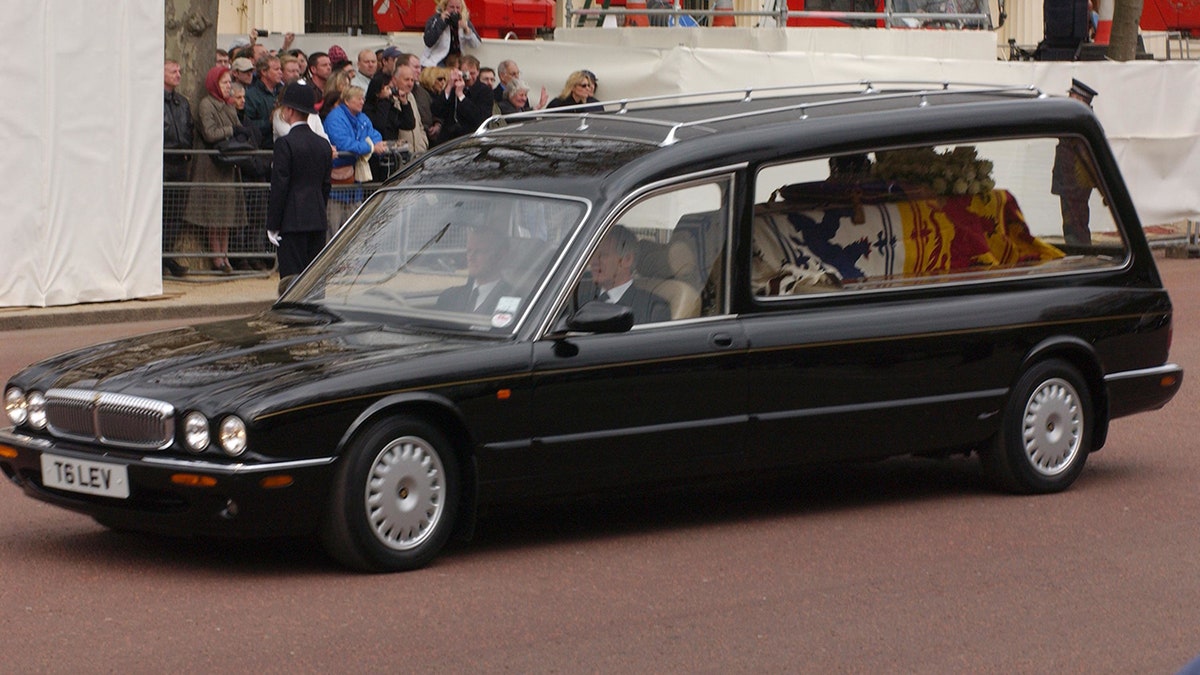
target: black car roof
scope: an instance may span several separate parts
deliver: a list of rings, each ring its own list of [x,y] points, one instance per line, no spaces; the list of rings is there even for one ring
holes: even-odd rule
[[[923,142],[923,136],[938,141],[977,133],[983,129],[1015,129],[1023,127],[1078,129],[1092,116],[1087,107],[1066,97],[1051,97],[1032,86],[960,84],[945,82],[865,82],[762,88],[671,95],[603,102],[606,111],[600,114],[566,107],[491,118],[474,134],[434,151],[396,178],[407,184],[453,183],[512,187],[595,198],[608,179],[619,172],[652,176],[684,168],[751,160],[782,149],[829,149],[901,136],[907,141]]]
[[[579,112],[588,105],[529,112],[489,120],[481,134],[548,134],[606,136],[664,146],[708,135],[812,118],[854,115],[875,112],[894,112],[937,106],[979,102],[1035,98],[1044,96],[1038,89],[1028,86],[967,85],[942,82],[863,81],[849,84],[825,84],[729,90],[691,94],[677,94],[604,102],[605,113]],[[496,127],[502,120],[506,126]]]

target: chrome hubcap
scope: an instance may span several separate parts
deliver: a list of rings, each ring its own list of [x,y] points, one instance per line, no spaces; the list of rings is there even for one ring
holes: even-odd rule
[[[392,441],[381,450],[371,466],[365,490],[365,502],[368,520],[374,535],[386,546],[395,550],[409,550],[422,544],[435,530],[444,510],[444,471],[439,455],[423,438],[407,436]]]
[[[1080,451],[1084,424],[1077,392],[1069,382],[1054,377],[1042,383],[1032,393],[1026,404],[1023,417],[1022,438],[1025,454],[1035,472],[1048,477],[1055,476],[1067,470]]]

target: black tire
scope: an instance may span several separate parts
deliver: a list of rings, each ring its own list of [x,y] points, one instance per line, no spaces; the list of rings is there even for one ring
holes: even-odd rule
[[[984,469],[990,479],[1001,489],[1022,494],[1035,494],[1059,492],[1069,487],[1081,473],[1091,446],[1094,426],[1093,405],[1088,385],[1075,366],[1058,359],[1051,359],[1034,364],[1019,378],[1006,405],[1001,429],[990,447],[981,452]]]
[[[359,435],[348,448],[336,474],[329,504],[318,534],[322,545],[333,558],[354,569],[371,572],[396,572],[420,568],[434,558],[451,536],[460,500],[460,485],[457,456],[445,435],[424,420],[409,416],[400,416],[378,422]]]

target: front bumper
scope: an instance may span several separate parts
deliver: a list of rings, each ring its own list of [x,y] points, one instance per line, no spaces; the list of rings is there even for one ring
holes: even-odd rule
[[[325,507],[335,461],[334,457],[287,461],[227,463],[88,448],[77,444],[31,436],[10,428],[0,429],[0,471],[31,497],[93,517],[110,526],[178,535],[232,536],[243,537],[302,535],[313,532]],[[42,481],[41,457],[46,453],[73,459],[125,466],[130,495],[123,499],[49,488]]]

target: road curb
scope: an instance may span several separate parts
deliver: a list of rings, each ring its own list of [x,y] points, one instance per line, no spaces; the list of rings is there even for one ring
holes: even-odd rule
[[[156,305],[137,301],[126,301],[121,304],[131,303],[143,306],[99,307],[92,309],[73,305],[69,311],[55,311],[51,308],[41,312],[17,314],[6,316],[0,311],[0,331],[11,331],[44,328],[57,328],[70,326],[190,318],[211,318],[220,316],[247,315],[264,311],[272,305],[274,298],[267,300],[224,302],[201,304]]]

